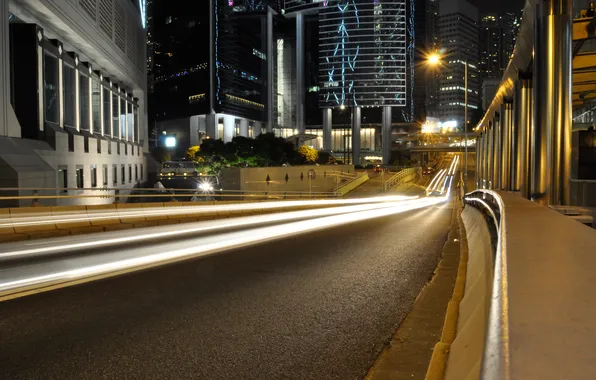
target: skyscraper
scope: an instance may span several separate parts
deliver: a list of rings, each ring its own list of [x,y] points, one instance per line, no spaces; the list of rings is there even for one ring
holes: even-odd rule
[[[480,47],[479,74],[482,81],[482,100],[483,108],[485,109],[494,96],[514,49],[517,30],[519,26],[519,19],[512,13],[506,13],[502,14],[490,14],[482,17],[480,27]]]
[[[152,0],[153,13],[151,35],[154,49],[153,68],[155,80],[152,104],[156,119],[157,128],[167,134],[174,133],[185,141],[180,145],[199,144],[201,134],[229,141],[236,135],[247,136],[258,135],[270,121],[272,82],[268,74],[275,59],[271,43],[270,25],[273,21],[269,5],[277,7],[278,0],[261,1],[217,0],[186,2],[162,0]]]
[[[517,19],[513,13],[505,13],[500,15],[492,14],[483,16],[480,25],[480,51],[479,72],[482,79],[493,78],[501,78],[509,62],[515,43],[515,35]]]
[[[463,128],[464,123],[465,93],[465,79],[464,74],[466,64],[468,68],[468,123],[473,113],[480,108],[480,82],[478,66],[479,49],[478,40],[478,9],[465,0],[441,0],[440,5],[440,26],[441,48],[444,52],[443,61],[440,70],[439,107],[439,117],[444,121],[456,121],[458,128]]]
[[[421,122],[425,120],[426,116],[435,116],[437,111],[439,70],[427,64],[428,55],[438,51],[440,42],[439,29],[439,0],[420,0],[415,3],[415,15],[414,19],[415,31],[415,48],[416,52],[414,86],[414,98],[415,120]]]

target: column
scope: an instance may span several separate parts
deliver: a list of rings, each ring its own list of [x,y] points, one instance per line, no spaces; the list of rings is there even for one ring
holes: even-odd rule
[[[255,138],[259,135],[261,134],[262,124],[260,121],[255,121],[253,125],[253,133]],[[267,124],[267,132],[271,134],[272,130],[269,124]]]
[[[483,188],[488,189],[489,187],[489,177],[488,172],[489,160],[489,136],[490,132],[487,125],[484,128],[484,137],[483,141],[484,145],[483,154],[483,164],[482,173],[483,185],[482,183]]]
[[[361,107],[357,106],[353,107],[352,120],[352,161],[353,165],[360,165],[361,136]]]
[[[384,165],[388,165],[391,157],[391,130],[392,122],[391,111],[392,113],[391,107],[387,106],[383,106],[382,113],[382,161]]]
[[[487,155],[487,159],[486,176],[485,175],[486,183],[486,189],[493,189],[494,181],[494,120],[489,122],[487,133],[488,143]]]
[[[273,76],[274,72],[274,61],[273,38],[273,15],[277,14],[271,7],[267,7],[267,36],[266,38],[267,48],[267,111],[266,120],[268,132],[272,131],[273,125],[273,100],[275,95],[273,86],[274,78]],[[259,135],[255,131],[255,136]]]
[[[21,137],[20,128],[10,102],[10,90],[11,86],[10,79],[10,67],[9,38],[8,1],[0,1],[0,136],[17,137]]]
[[[482,156],[483,140],[484,134],[481,132],[479,136],[477,136],[476,141],[476,151],[475,158],[476,156],[475,177],[476,189],[482,188],[482,175],[481,171],[482,165]]]
[[[511,135],[512,113],[512,104],[509,99],[504,99],[501,108],[501,117],[500,122],[501,132],[500,136],[501,136],[501,189],[508,191],[510,190],[510,169]]]
[[[530,199],[530,185],[531,181],[530,172],[530,153],[531,130],[533,129],[532,120],[532,77],[531,73],[520,73],[519,80],[516,85],[516,124],[518,132],[517,135],[517,152],[516,187],[520,192],[522,197]]]
[[[298,13],[296,17],[296,126],[299,134],[305,133],[304,116],[304,21],[302,13]]]
[[[323,150],[328,151],[332,150],[332,108],[323,108]]]
[[[223,115],[223,142],[226,143],[232,141],[233,137],[234,137],[235,127],[235,117],[227,115]]]
[[[218,120],[219,119],[217,114],[207,114],[205,118],[206,128],[206,132],[207,136],[213,139],[219,139]]]
[[[239,135],[244,137],[248,137],[248,133],[249,125],[248,120],[243,118],[244,119],[240,119],[239,130]]]
[[[534,66],[534,130],[532,134],[532,170],[531,199],[545,205],[564,205],[570,203],[571,134],[572,116],[572,0],[552,0],[538,5],[535,17]]]

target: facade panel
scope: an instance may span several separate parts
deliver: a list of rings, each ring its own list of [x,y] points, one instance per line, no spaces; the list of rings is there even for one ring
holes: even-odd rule
[[[359,2],[339,0],[329,0],[320,7],[319,35],[320,57],[319,62],[320,94],[319,101],[320,107],[371,106],[384,106],[405,107],[407,91],[407,67],[406,0],[364,0]]]

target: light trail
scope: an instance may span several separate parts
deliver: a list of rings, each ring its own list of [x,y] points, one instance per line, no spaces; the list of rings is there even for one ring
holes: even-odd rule
[[[89,222],[112,219],[160,216],[165,214],[169,215],[202,214],[210,215],[219,213],[243,211],[255,211],[307,206],[327,206],[374,203],[400,201],[416,198],[396,195],[389,196],[353,199],[320,200],[286,201],[259,202],[201,206],[178,206],[158,207],[143,209],[123,209],[100,211],[102,210],[90,210],[85,213],[76,214],[68,213],[52,215],[36,214],[31,216],[0,218],[0,228],[20,227],[38,225],[74,223],[85,221]]]
[[[99,235],[93,235],[93,240],[88,236],[82,236],[74,239],[70,237],[55,240],[46,244],[42,241],[10,243],[1,246],[0,261],[20,257],[56,253],[62,254],[83,249],[91,249],[104,248],[121,244],[139,243],[152,240],[181,237],[198,233],[211,232],[227,229],[243,227],[254,227],[255,225],[278,222],[286,222],[298,219],[313,218],[371,210],[394,206],[397,204],[406,205],[416,200],[411,199],[398,202],[345,206],[310,210],[306,210],[264,215],[250,216],[193,223],[171,226],[151,227],[142,230],[128,231],[117,231]],[[156,230],[160,231],[154,232],[139,233],[139,231]]]
[[[164,243],[148,245],[138,248],[122,248],[117,245],[111,250],[102,253],[82,255],[66,259],[52,260],[5,269],[0,284],[0,300],[15,298],[30,294],[126,273],[242,247],[277,239],[286,238],[310,232],[397,214],[440,204],[447,201],[449,192],[444,197],[431,197],[380,205],[369,205],[372,209],[280,224],[274,226],[254,228],[235,232],[230,232]],[[154,234],[155,232],[147,230],[146,234]]]

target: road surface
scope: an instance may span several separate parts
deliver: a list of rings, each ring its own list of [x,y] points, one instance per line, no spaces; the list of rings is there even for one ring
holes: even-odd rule
[[[450,204],[446,204],[321,231],[154,269],[0,303],[0,379],[336,379],[341,380],[362,379],[411,306],[438,263],[451,215]]]

